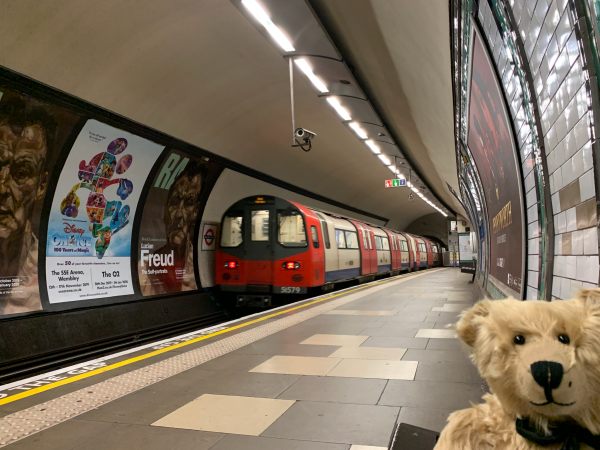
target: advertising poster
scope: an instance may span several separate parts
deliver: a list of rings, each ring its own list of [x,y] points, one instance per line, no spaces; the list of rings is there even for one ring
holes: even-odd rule
[[[76,131],[79,117],[62,108],[41,101],[0,85],[0,318],[15,314],[42,310],[39,292],[38,263],[39,226],[42,206],[48,190],[52,170],[64,145]]]
[[[149,191],[144,207],[140,229],[140,238],[138,260],[138,270],[141,293],[146,296],[189,291],[198,289],[198,283],[195,276],[194,259],[194,237],[200,209],[202,193],[206,190],[207,181],[212,170],[209,162],[201,158],[194,158],[173,150],[166,157]]]
[[[49,217],[47,241],[46,276],[49,302],[56,303],[133,294],[130,265],[132,224],[142,188],[150,171],[164,148],[160,145],[94,120],[88,120],[80,132],[71,150],[59,177]]]
[[[476,33],[473,46],[472,71],[469,111],[468,146],[474,158],[482,184],[490,220],[490,275],[511,290],[510,294],[519,295],[522,289],[523,221],[518,157],[511,131],[508,116],[494,71],[478,33]]]

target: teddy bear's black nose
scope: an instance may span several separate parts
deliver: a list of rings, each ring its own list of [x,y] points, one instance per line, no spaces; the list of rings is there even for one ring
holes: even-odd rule
[[[538,384],[545,389],[554,389],[558,388],[562,380],[563,374],[563,367],[560,363],[549,361],[539,361],[531,364],[531,372],[533,377]]]

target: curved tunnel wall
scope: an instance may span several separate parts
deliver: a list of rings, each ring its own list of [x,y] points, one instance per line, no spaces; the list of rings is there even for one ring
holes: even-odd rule
[[[510,245],[511,236],[499,225],[498,213],[494,200],[490,201],[488,181],[480,169],[483,155],[469,147],[469,131],[473,124],[468,110],[474,98],[472,89],[478,36],[482,41],[491,61],[502,93],[502,100],[508,112],[515,155],[521,166],[515,170],[522,188],[520,201],[524,207],[523,234],[520,244],[524,250],[521,296],[540,299],[569,298],[577,289],[597,286],[599,276],[597,194],[597,150],[598,79],[597,26],[599,17],[593,3],[582,0],[563,0],[528,2],[482,0],[478,2],[456,1],[452,4],[454,18],[453,39],[457,143],[462,197],[468,205],[471,222],[479,224],[482,242],[480,259],[486,260],[479,275],[480,282],[493,297],[513,294],[506,279],[500,280],[492,276],[501,262],[495,254]],[[505,213],[500,222],[516,218]]]
[[[222,310],[210,294],[213,280],[213,256],[221,214],[237,199],[256,193],[281,195],[329,210],[383,224],[388,219],[331,200],[243,166],[45,86],[0,67],[0,309],[2,336],[0,340],[0,380],[32,365],[31,359],[43,360],[130,342],[142,335],[159,334],[164,327],[174,329],[194,319],[196,327],[223,315]]]

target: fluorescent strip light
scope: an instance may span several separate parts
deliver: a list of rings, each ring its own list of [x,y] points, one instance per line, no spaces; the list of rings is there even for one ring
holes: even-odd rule
[[[392,173],[397,174],[397,170],[398,170],[396,166],[394,165],[389,165],[388,168]]]
[[[381,149],[379,147],[373,140],[369,139],[370,140],[366,140],[365,143],[371,150],[374,154],[378,155],[381,153]]]
[[[289,39],[279,27],[272,22],[267,11],[255,0],[241,0],[244,6],[252,15],[267,31],[279,46],[286,52],[291,52],[295,51],[295,48]]]
[[[293,60],[297,66],[298,66],[311,82],[316,89],[321,93],[325,93],[329,92],[327,87],[323,80],[316,75],[315,74],[312,68],[306,59],[302,58]]]
[[[350,121],[351,117],[349,112],[346,108],[342,106],[338,98],[336,97],[327,97],[327,101],[334,109],[343,121]]]
[[[391,161],[390,160],[387,156],[383,154],[379,154],[378,157],[383,163],[387,166],[391,165]]]
[[[364,139],[368,139],[368,136],[365,130],[360,126],[358,122],[350,122],[349,125],[357,135],[359,138]]]

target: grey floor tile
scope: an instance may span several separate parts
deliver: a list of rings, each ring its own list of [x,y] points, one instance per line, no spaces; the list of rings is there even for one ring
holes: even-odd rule
[[[440,329],[455,329],[455,327],[457,320],[449,320],[451,321],[445,320],[439,320],[434,323],[434,324],[433,328]]]
[[[108,450],[129,450],[133,449],[156,450],[172,449],[183,450],[208,450],[223,436],[222,434],[154,427],[143,425],[93,422],[75,419],[63,423],[18,442],[10,446],[11,449],[20,450]]]
[[[416,336],[415,335],[419,329],[424,328],[421,324],[393,324],[379,327],[368,327],[361,330],[361,334],[362,334],[374,337],[407,337],[411,338]]]
[[[230,353],[205,363],[201,365],[203,370],[218,371],[229,371],[244,372],[249,370],[263,362],[270,357],[267,355],[254,355],[234,353]]]
[[[243,347],[235,352],[241,354],[268,355],[268,356],[279,355],[304,356],[327,357],[336,349],[331,346],[307,345],[301,345],[297,343],[291,343],[279,342],[274,338],[269,338],[269,341],[265,342],[261,341]]]
[[[467,346],[458,339],[452,338],[454,339],[430,339],[426,347],[429,350],[460,350],[468,353]]]
[[[376,404],[387,382],[387,380],[332,377],[303,376],[277,398],[286,399],[361,404]]]
[[[401,309],[398,314],[394,316],[390,316],[385,318],[385,322],[388,324],[395,323],[418,323],[422,324],[428,316],[428,312],[411,312],[410,314],[404,313]],[[432,325],[435,321],[431,321]]]
[[[370,337],[361,345],[371,347],[398,347],[410,349],[411,348],[421,349],[425,349],[427,345],[428,339],[417,338],[411,337]]]
[[[445,382],[449,381],[463,383],[480,383],[481,379],[475,367],[466,361],[459,362],[453,361],[438,361],[434,362],[420,362],[417,369],[415,380],[440,381]]]
[[[420,408],[426,408],[448,410],[453,410],[465,408],[469,406],[470,402],[479,403],[484,392],[480,384],[455,383],[447,382],[390,380],[385,388],[381,398],[379,404],[383,405],[398,406],[408,406]]]
[[[298,375],[277,374],[242,372],[234,372],[223,374],[216,372],[215,376],[202,379],[195,384],[197,390],[205,393],[270,398],[275,398],[299,379]]]
[[[468,366],[472,365],[467,353],[461,350],[435,350],[427,349],[423,350],[419,349],[408,349],[402,359],[404,360],[424,362],[437,362],[441,361],[458,362]]]
[[[347,450],[348,446],[345,444],[320,443],[316,442],[263,437],[245,436],[227,435],[211,448],[211,450]]]
[[[449,414],[454,411],[450,410],[431,409],[410,407],[402,407],[400,413],[398,420],[399,423],[405,423],[440,432],[445,425]]]
[[[357,444],[376,446],[387,446],[399,409],[393,407],[298,401],[269,428],[264,432],[262,436],[322,442]]]

